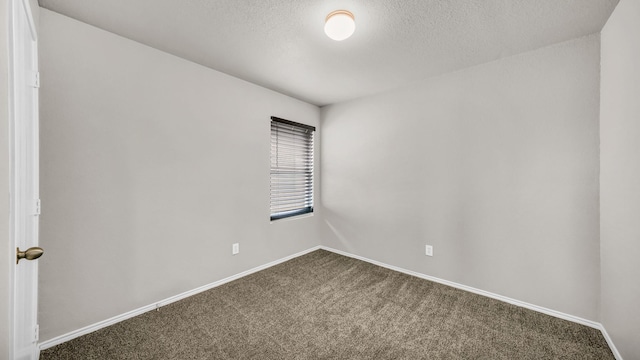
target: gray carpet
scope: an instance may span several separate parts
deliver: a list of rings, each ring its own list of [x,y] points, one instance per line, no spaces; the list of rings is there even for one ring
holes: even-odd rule
[[[319,250],[161,308],[43,351],[41,359],[375,359],[615,359],[601,333],[597,330],[439,284],[410,276],[326,251]]]

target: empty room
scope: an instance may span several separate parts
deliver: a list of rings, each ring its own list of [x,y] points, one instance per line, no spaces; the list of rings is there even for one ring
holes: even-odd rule
[[[0,359],[640,359],[640,115],[640,0],[341,0],[5,0],[0,7],[1,194],[2,266],[0,285]]]

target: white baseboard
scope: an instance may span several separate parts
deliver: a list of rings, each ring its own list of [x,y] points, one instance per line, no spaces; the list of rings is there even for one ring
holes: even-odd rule
[[[339,250],[323,246],[321,246],[322,249],[342,255],[360,260],[382,267],[410,275],[470,292],[505,302],[511,304],[539,312],[549,315],[588,326],[594,328],[599,329],[601,325],[596,322],[578,317],[553,310],[528,303],[490,292],[442,279],[380,262]]]
[[[424,274],[394,266],[336,249],[325,246],[320,246],[321,249],[360,260],[382,267],[434,282],[442,284],[487,297],[501,301],[548,315],[576,323],[591,327],[600,330],[603,335],[616,359],[617,360],[623,360],[615,345],[602,324],[597,322],[543,307],[479,289]]]
[[[154,303],[99,322],[68,333],[39,343],[40,350],[44,350],[57,345],[117,323],[183,299],[243,277],[279,264],[314,251],[320,249],[320,246],[316,246],[300,252],[245,271],[197,288],[165,299]]]
[[[254,273],[317,250],[321,249],[363,261],[395,271],[456,288],[542,313],[555,317],[591,327],[601,331],[611,350],[617,360],[623,360],[609,335],[601,323],[596,322],[575,316],[539,306],[468,286],[420,273],[387,264],[343,251],[324,246],[316,246],[311,248],[240,273],[154,303],[79,329],[43,342],[38,344],[41,351],[122,321],[172,303]]]
[[[606,330],[602,324],[600,329],[612,352],[616,360],[623,360],[622,356],[621,355],[617,349],[611,338]]]

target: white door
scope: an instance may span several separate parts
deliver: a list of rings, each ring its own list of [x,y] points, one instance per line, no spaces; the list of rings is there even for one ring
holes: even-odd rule
[[[16,264],[13,270],[12,329],[12,358],[22,360],[35,360],[39,357],[37,315],[38,261],[28,260],[39,256],[41,249],[37,248],[38,242],[38,216],[40,212],[39,189],[39,145],[38,100],[39,75],[37,69],[37,35],[28,0],[9,0],[11,9],[11,52],[12,56],[11,89],[11,149],[12,168],[11,191],[11,232],[16,251]],[[20,256],[25,257],[18,262],[18,248],[23,252]]]

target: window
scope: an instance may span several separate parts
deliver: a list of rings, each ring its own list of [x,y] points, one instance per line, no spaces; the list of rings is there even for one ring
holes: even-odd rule
[[[270,183],[270,219],[274,220],[307,213],[313,213],[313,146],[315,127],[297,123],[271,116],[271,160]]]

